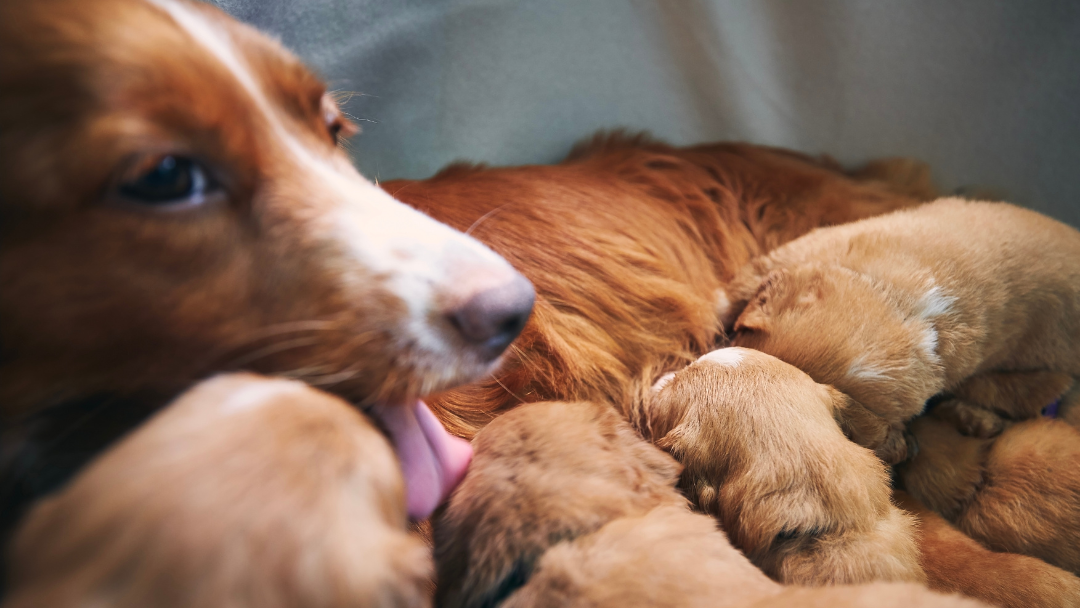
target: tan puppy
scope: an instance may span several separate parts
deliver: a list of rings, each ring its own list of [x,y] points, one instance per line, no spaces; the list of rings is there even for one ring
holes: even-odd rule
[[[591,403],[546,402],[519,407],[493,421],[475,439],[476,456],[466,477],[435,524],[439,604],[449,608],[489,606],[697,607],[802,606],[972,606],[967,600],[938,596],[912,584],[882,584],[822,589],[787,589],[766,577],[729,543],[712,518],[688,511],[685,499],[673,488],[680,468],[673,459],[640,439],[610,406]]]
[[[90,465],[69,487],[34,507],[10,551],[9,594],[3,607],[195,607],[308,608],[426,606],[430,558],[424,545],[406,532],[404,485],[391,446],[375,427],[346,403],[297,382],[244,375],[221,376],[198,385]]]
[[[991,551],[952,526],[941,517],[900,490],[893,494],[901,507],[917,516],[919,520],[916,533],[921,555],[920,561],[927,575],[930,588],[944,592],[956,592],[1007,608],[1048,608],[1064,606],[1080,606],[1080,578],[1038,559],[1024,555]]]
[[[1066,392],[1080,372],[1080,232],[1035,212],[1004,204],[945,199],[924,206],[846,225],[816,231],[746,265],[727,291],[732,304],[721,320],[735,332],[733,343],[769,352],[851,396],[866,409],[854,407],[845,412],[845,428],[858,443],[871,448],[887,463],[901,462],[909,455],[902,432],[904,423],[921,412],[930,396],[949,392],[955,397],[942,409],[968,433],[988,437],[1000,431],[1005,420],[1028,419]]]
[[[912,422],[911,427],[921,449],[911,461],[897,468],[897,473],[906,490],[915,498],[956,525],[960,530],[994,550],[1030,555],[1074,573],[1080,573],[1080,431],[1062,421],[1046,419],[1024,421],[1011,426],[995,439],[964,437],[950,422],[939,419],[934,411],[931,415],[921,417]]]
[[[767,354],[743,348],[727,348],[711,352],[682,371],[662,378],[649,408],[650,429],[655,442],[686,466],[680,485],[700,509],[717,517],[735,545],[775,580],[787,583],[820,584],[883,581],[924,581],[913,536],[913,519],[891,504],[887,470],[870,451],[847,440],[836,422],[852,401],[831,387],[818,384],[803,372]]]

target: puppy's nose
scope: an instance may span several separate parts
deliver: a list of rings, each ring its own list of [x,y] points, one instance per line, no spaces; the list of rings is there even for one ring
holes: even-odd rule
[[[484,289],[472,296],[461,305],[445,314],[451,324],[467,342],[479,348],[480,354],[490,360],[498,357],[522,331],[531,313],[535,299],[534,287],[524,276],[515,272],[510,280],[502,284]]]

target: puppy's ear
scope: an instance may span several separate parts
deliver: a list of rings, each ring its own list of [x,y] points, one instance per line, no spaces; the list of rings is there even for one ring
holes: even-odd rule
[[[743,330],[762,330],[768,326],[769,319],[775,311],[775,305],[776,301],[788,286],[789,278],[787,270],[782,268],[771,271],[762,281],[757,291],[735,323],[732,329],[736,331]]]
[[[795,300],[796,306],[809,306],[814,304],[823,298],[824,292],[825,270],[816,269],[810,276],[808,280],[804,281],[798,288],[798,295]]]

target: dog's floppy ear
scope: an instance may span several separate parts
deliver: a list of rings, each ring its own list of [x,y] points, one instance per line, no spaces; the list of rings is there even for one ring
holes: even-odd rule
[[[743,330],[761,330],[767,328],[769,319],[775,310],[775,301],[785,290],[789,282],[789,278],[787,269],[780,268],[772,271],[763,279],[756,293],[736,321],[732,329],[736,331]]]

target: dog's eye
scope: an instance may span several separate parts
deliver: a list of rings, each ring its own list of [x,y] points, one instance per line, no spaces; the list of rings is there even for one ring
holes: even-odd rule
[[[332,116],[326,117],[327,129],[335,146],[339,144],[341,140],[349,137],[357,133],[359,129],[350,121],[338,113]]]
[[[324,94],[320,101],[322,116],[328,132],[332,141],[335,146],[339,144],[341,140],[356,134],[359,130],[356,125],[344,117],[339,109],[337,104],[329,94]]]
[[[339,144],[341,133],[343,126],[339,121],[336,120],[328,125],[328,130],[335,145]]]
[[[128,200],[145,205],[158,206],[197,205],[203,203],[207,194],[213,190],[213,185],[203,167],[192,159],[179,156],[167,155],[159,158],[133,178],[120,184],[118,191],[121,196]]]

